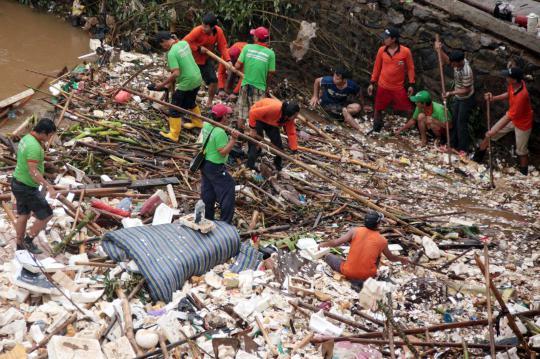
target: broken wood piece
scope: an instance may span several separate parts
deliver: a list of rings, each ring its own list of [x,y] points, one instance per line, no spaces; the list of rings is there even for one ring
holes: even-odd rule
[[[258,315],[256,315],[255,318],[256,321],[258,326],[262,333],[266,343],[270,350],[273,356],[278,356],[279,354],[278,350],[277,349],[271,341],[269,337],[268,333],[261,321]]]
[[[174,190],[171,184],[167,184],[166,189],[171,203],[171,207],[175,209],[178,208],[178,203],[176,197],[176,193],[175,195]]]
[[[49,342],[52,337],[62,332],[66,327],[74,322],[77,318],[77,313],[73,313],[67,318],[65,322],[58,326],[50,333],[38,343],[34,344],[27,352],[29,354],[40,348],[44,346]]]
[[[529,358],[531,356],[531,352],[526,340],[518,327],[514,318],[510,313],[506,304],[500,293],[491,278],[489,278],[489,286],[491,290],[497,301],[501,307],[501,312],[504,313],[508,320],[508,324],[518,339],[521,345],[526,352]],[[482,273],[485,273],[486,269],[479,256],[475,252],[475,260],[477,265],[480,269]]]
[[[308,335],[299,342],[295,344],[290,354],[292,356],[299,350],[304,347],[309,343],[310,343],[314,336],[314,333],[312,332],[308,332]]]
[[[169,352],[168,352],[165,340],[165,337],[162,330],[159,330],[159,341],[160,349],[162,350],[163,358],[165,359],[169,359]]]
[[[108,263],[94,262],[90,262],[79,261],[75,262],[75,265],[86,266],[98,267],[111,268],[115,268],[117,265],[113,263]]]
[[[323,310],[322,313],[327,317],[338,321],[348,325],[352,327],[357,328],[363,330],[367,332],[372,332],[372,330],[354,321],[336,314],[326,311]],[[303,308],[308,309],[314,312],[319,312],[320,310],[318,307],[311,305],[301,301],[297,301],[298,307],[299,306]]]
[[[14,225],[16,224],[17,220],[13,212],[6,202],[2,201],[1,203],[2,207],[6,213],[8,217],[8,218],[12,223]]]
[[[136,342],[133,327],[131,308],[127,298],[122,288],[118,287],[116,289],[116,293],[118,297],[121,301],[125,327],[125,334],[133,348],[137,354],[139,356],[143,355],[143,351],[140,348]]]

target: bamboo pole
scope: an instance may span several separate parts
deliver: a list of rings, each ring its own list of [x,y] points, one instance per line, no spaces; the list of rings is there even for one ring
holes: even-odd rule
[[[356,328],[369,332],[371,331],[370,329],[360,324],[355,321],[327,311],[323,311],[322,313],[327,317],[333,319],[350,326]],[[290,304],[294,303],[301,307],[312,311],[317,312],[320,310],[319,308],[309,304],[300,301],[296,302],[292,301],[289,301]]]
[[[490,280],[489,263],[489,257],[488,246],[486,241],[484,241],[484,256],[485,270],[484,277],[485,275],[486,293],[487,293],[486,297],[488,316],[488,329],[490,344],[490,350],[491,358],[495,359],[495,341],[493,329],[493,321],[492,302],[491,293],[489,287]]]
[[[421,341],[417,342],[410,342],[410,345],[415,346],[441,347],[446,348],[463,348],[463,343],[443,342],[426,342]],[[350,338],[349,341],[355,343],[365,344],[384,345],[389,345],[389,340],[372,339],[354,338]],[[483,349],[489,349],[489,344],[466,343],[468,348]],[[496,350],[505,350],[509,349],[513,347],[512,345],[496,345]],[[396,344],[401,346],[407,344],[403,341],[394,341],[395,346]]]
[[[527,357],[531,357],[531,352],[526,340],[521,332],[518,327],[514,318],[510,313],[506,304],[500,293],[491,278],[489,278],[489,286],[495,297],[501,307],[502,313],[506,313],[505,314],[508,320],[508,324],[520,342],[523,348],[527,352]],[[478,267],[480,268],[481,272],[485,273],[486,269],[479,256],[475,252],[475,260]]]
[[[56,124],[57,131],[62,123],[66,112],[68,108],[74,94],[74,91],[70,91],[68,97],[59,117],[58,121],[55,121],[55,126]],[[47,148],[56,140],[57,136],[57,132],[52,135],[47,142],[45,146]]]
[[[492,142],[491,137],[489,137],[488,146],[489,165],[490,183],[491,188],[495,188],[493,173],[493,165],[492,146]],[[487,128],[489,132],[491,130],[491,126],[490,105],[490,100],[486,100],[486,112]]]
[[[318,155],[328,158],[340,161],[343,161],[350,164],[353,164],[370,169],[374,171],[383,171],[379,167],[369,163],[362,161],[354,159],[344,158],[340,156],[329,153],[301,146],[298,146],[298,150]]]
[[[279,353],[277,349],[269,337],[268,333],[266,329],[262,323],[258,315],[256,317],[255,315],[256,322],[263,335],[265,341],[270,349],[271,352],[273,356],[277,356],[280,354]]]
[[[441,84],[441,93],[443,100],[445,120],[446,120],[446,129],[447,143],[448,161],[450,166],[452,165],[451,160],[451,154],[452,152],[450,144],[450,139],[449,122],[448,117],[447,100],[444,95],[446,91],[442,58],[441,52],[440,48],[437,52],[438,58],[440,76]],[[436,42],[440,42],[439,34],[436,34]]]
[[[365,206],[382,213],[387,217],[406,227],[412,233],[422,236],[430,236],[429,234],[413,226],[371,201],[359,195],[355,189],[323,174],[323,173],[275,148],[255,139],[248,135],[239,132],[239,138],[246,140],[256,145],[266,148],[270,152],[287,160],[294,163],[305,170],[340,189]],[[135,90],[128,88],[123,89],[142,98],[155,102],[174,109],[185,114],[196,117],[208,122],[214,126],[222,128],[230,133],[235,130],[221,123],[179,107],[163,101],[153,98]]]
[[[430,326],[405,329],[403,333],[410,335],[423,334],[427,332],[435,332],[460,328],[466,328],[476,326],[484,326],[488,324],[488,319],[483,319],[481,320],[477,320],[461,322],[438,324]],[[364,339],[379,338],[384,338],[384,331],[378,331],[376,332],[365,333],[352,336],[346,336],[330,338],[336,341],[346,341],[352,338],[360,338]],[[510,315],[513,317],[517,316],[532,317],[540,315],[540,310],[533,310],[512,314]],[[327,336],[322,340],[329,340]]]
[[[133,328],[133,324],[131,310],[128,300],[123,290],[119,286],[116,291],[118,297],[122,303],[122,309],[124,317],[125,329],[125,334],[135,351],[138,357],[139,356],[143,355],[143,351],[139,347],[136,342],[134,333]]]
[[[233,72],[240,77],[243,78],[244,76],[243,72],[240,71],[233,66],[228,62],[224,60],[208,49],[203,46],[201,46],[201,51],[216,61],[223,65],[229,70]]]

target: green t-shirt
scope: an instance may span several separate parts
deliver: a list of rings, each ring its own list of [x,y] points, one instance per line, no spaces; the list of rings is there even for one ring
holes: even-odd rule
[[[238,60],[239,61],[244,64],[244,78],[242,82],[242,86],[248,84],[264,91],[267,86],[267,78],[268,72],[275,71],[275,55],[274,51],[264,46],[256,44],[248,44],[243,48]]]
[[[212,130],[211,136],[205,149],[205,159],[215,164],[223,164],[227,162],[228,156],[223,156],[218,152],[218,148],[224,148],[229,141],[229,139],[224,129],[217,127],[212,126],[209,122],[205,122],[202,129],[203,137],[203,145]]]
[[[432,102],[432,114],[426,113],[427,116],[431,116],[434,119],[442,123],[444,123],[448,120],[445,119],[444,110],[444,106],[441,104],[436,102]],[[417,106],[412,116],[414,120],[417,120],[419,114],[421,113],[425,113],[425,111]],[[451,119],[451,115],[449,110],[448,113],[448,119]]]
[[[173,45],[168,52],[167,57],[169,70],[180,69],[180,74],[176,80],[176,89],[183,91],[188,91],[196,88],[200,86],[202,82],[202,78],[200,70],[193,57],[191,49],[186,41],[182,40]]]
[[[44,172],[44,151],[39,141],[31,134],[26,134],[21,140],[18,146],[16,167],[13,175],[16,180],[23,183],[28,186],[33,187],[38,187],[39,185],[32,178],[29,172],[28,161],[33,161],[37,162],[37,168],[42,175]]]

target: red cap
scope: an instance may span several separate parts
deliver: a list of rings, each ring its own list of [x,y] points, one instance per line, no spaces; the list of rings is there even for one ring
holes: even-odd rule
[[[228,49],[229,56],[231,57],[232,62],[236,62],[241,52],[241,51],[238,47],[234,46]]]
[[[266,28],[261,26],[255,29],[250,30],[250,34],[255,36],[260,39],[265,39],[269,37],[269,30]]]
[[[220,118],[227,114],[229,114],[233,112],[232,108],[221,103],[220,103],[213,106],[211,111],[216,117]]]

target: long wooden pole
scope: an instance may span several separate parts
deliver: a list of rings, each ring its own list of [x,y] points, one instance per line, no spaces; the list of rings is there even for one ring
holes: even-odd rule
[[[492,146],[492,142],[491,137],[489,137],[488,146],[489,165],[490,183],[491,188],[495,188],[493,173],[493,167]],[[489,132],[491,130],[490,105],[490,100],[486,100],[486,112],[487,128]]]
[[[447,100],[444,95],[446,91],[442,58],[441,51],[440,48],[437,52],[438,58],[439,68],[441,83],[441,93],[443,100],[445,120],[446,129],[447,143],[448,159],[449,165],[452,165],[451,160],[451,153],[452,153],[450,145],[450,137],[449,124],[447,104]],[[436,34],[436,42],[440,42],[439,34]]]
[[[478,320],[460,322],[439,324],[425,327],[409,328],[411,329],[404,329],[404,333],[409,335],[422,334],[447,330],[461,328],[467,328],[477,326],[484,326],[488,324],[488,319],[482,319]],[[352,336],[330,337],[326,337],[322,338],[323,341],[331,339],[335,341],[346,341],[352,338],[361,338],[365,339],[374,338],[381,338],[385,335],[384,331],[378,331],[376,332],[365,333]],[[540,315],[540,310],[533,310],[512,314],[510,315],[513,316],[534,317]]]
[[[491,292],[489,288],[490,279],[489,262],[489,255],[487,242],[484,242],[484,255],[485,271],[484,276],[485,274],[486,290],[486,297],[488,316],[488,328],[490,344],[490,350],[491,358],[494,359],[496,355],[495,352],[495,341],[493,329],[493,322],[492,303]]]
[[[201,46],[201,51],[216,61],[223,65],[229,70],[233,72],[237,75],[242,78],[244,77],[244,74],[229,63],[221,58],[211,51],[203,46]]]
[[[505,314],[508,320],[508,324],[520,342],[527,354],[527,357],[531,357],[531,352],[527,343],[523,335],[519,329],[514,318],[510,313],[506,304],[500,293],[494,283],[490,277],[489,282],[489,286],[495,297],[501,307],[501,311]],[[475,253],[475,260],[478,267],[480,268],[481,272],[485,273],[486,269],[479,256]]]
[[[325,181],[332,184],[344,192],[348,194],[357,201],[374,210],[382,213],[387,217],[406,227],[412,233],[422,236],[430,236],[429,234],[415,227],[367,199],[359,195],[355,189],[336,180],[327,176],[321,172],[302,162],[267,144],[257,140],[243,133],[239,133],[238,136],[239,137],[261,147],[266,148],[269,152],[286,159]],[[199,118],[215,126],[222,128],[230,133],[235,130],[221,123],[166,102],[153,98],[135,90],[128,88],[124,88],[124,90],[140,97],[174,109],[185,114]]]
[[[298,146],[298,149],[301,151],[307,152],[328,158],[340,161],[344,161],[350,164],[354,164],[363,167],[376,171],[380,172],[381,170],[379,167],[369,163],[362,161],[354,159],[343,158],[340,156],[336,155],[326,152],[320,151],[313,149],[301,146]]]

